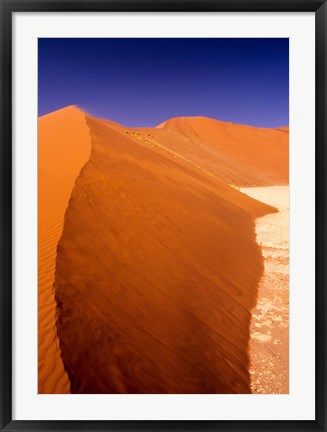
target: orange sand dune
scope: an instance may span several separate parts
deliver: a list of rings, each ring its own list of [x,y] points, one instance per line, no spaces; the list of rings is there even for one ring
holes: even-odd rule
[[[127,130],[128,134],[139,140],[144,140],[151,145],[159,145],[175,153],[176,157],[181,156],[210,174],[228,184],[239,186],[288,185],[288,128],[275,129],[259,128],[224,122],[204,117],[179,117],[167,121],[155,128],[137,128],[133,130]]]
[[[91,140],[84,113],[73,107],[67,108],[39,118],[38,128],[38,281],[38,393],[70,393],[70,384],[61,359],[55,324],[55,301],[53,287],[54,281],[57,244],[62,233],[64,222],[64,216],[75,181],[82,167],[88,159],[91,151]]]
[[[282,131],[289,133],[289,126],[284,126],[277,128],[277,130]]]
[[[233,183],[287,181],[286,168],[276,169],[287,139],[284,133],[223,124],[209,119],[177,119],[176,125],[167,123],[160,128],[136,132],[87,116],[87,122],[92,138],[92,153],[77,179],[66,211],[64,229],[58,244],[55,281],[60,348],[73,393],[250,393],[248,348],[251,311],[256,302],[258,283],[263,271],[263,262],[260,250],[255,240],[254,219],[275,209],[250,198],[216,178]],[[50,252],[52,272],[56,244],[62,225],[56,231],[56,237],[49,233],[62,217],[74,181],[89,152],[89,143],[82,114],[74,112],[53,114],[61,117],[68,130],[61,129],[61,149],[66,152],[67,134],[78,134],[78,145],[73,150],[75,169],[59,210],[54,210],[51,222],[40,226],[40,238],[50,238],[45,243]],[[48,191],[48,205],[61,198],[63,192],[57,183],[67,176],[63,159],[52,164],[54,182],[51,191],[41,182],[50,182],[45,172],[40,172],[41,198]],[[41,293],[52,311],[51,281],[45,290],[41,282]],[[49,155],[40,158],[40,170],[53,160]],[[264,162],[262,154],[273,148],[277,157],[270,156]],[[70,123],[72,114],[80,119],[79,125]],[[39,133],[50,136],[48,127],[44,124],[45,131]],[[58,133],[58,125],[51,127],[51,133]],[[79,164],[75,159],[75,152],[81,155]],[[259,163],[264,163],[263,171],[259,169]],[[244,149],[240,147],[242,133]],[[45,315],[40,312],[41,324]],[[162,149],[163,144],[172,151]],[[214,172],[214,178],[206,170]],[[53,195],[58,189],[60,196]]]

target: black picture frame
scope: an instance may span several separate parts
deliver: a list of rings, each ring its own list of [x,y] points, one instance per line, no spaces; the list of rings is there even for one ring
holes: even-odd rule
[[[283,431],[299,430],[303,431],[326,430],[326,320],[325,316],[327,311],[325,290],[326,278],[325,258],[326,240],[326,143],[327,129],[326,94],[327,58],[326,54],[327,36],[326,30],[327,18],[327,9],[326,0],[198,0],[178,1],[164,0],[158,1],[148,0],[144,1],[78,0],[33,0],[0,0],[1,38],[1,97],[0,120],[1,142],[0,148],[1,178],[1,256],[0,263],[1,285],[0,296],[1,318],[0,345],[1,352],[0,365],[0,413],[1,431],[76,431],[80,430],[97,431],[122,431],[143,430],[160,431],[185,430]],[[316,119],[315,123],[316,137],[315,149],[316,179],[316,263],[315,267],[316,275],[316,328],[316,363],[315,367],[316,379],[316,419],[312,421],[135,421],[18,421],[12,420],[12,230],[12,38],[12,13],[17,12],[73,12],[91,11],[114,11],[129,12],[138,11],[161,12],[195,11],[264,12],[314,12],[316,28],[316,61]]]

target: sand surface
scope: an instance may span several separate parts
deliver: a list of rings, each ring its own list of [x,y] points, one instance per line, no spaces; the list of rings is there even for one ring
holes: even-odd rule
[[[151,144],[159,144],[163,147],[172,151],[175,155],[184,157],[195,166],[200,167],[207,173],[228,184],[239,186],[255,186],[282,185],[288,183],[288,143],[289,137],[288,128],[273,129],[265,128],[259,128],[220,121],[204,117],[179,117],[167,121],[155,128],[136,129],[129,132],[134,134],[135,138],[142,139],[140,134]]]
[[[252,313],[250,350],[251,366],[251,389],[253,393],[277,393],[281,394],[289,392],[289,186],[280,187],[245,188],[241,191],[254,198],[278,208],[279,212],[274,214],[269,214],[256,220],[256,227],[257,241],[261,247],[264,258],[264,273],[259,285],[258,302]]]
[[[62,362],[57,335],[55,310],[56,306],[54,295],[54,282],[57,244],[61,236],[64,224],[64,216],[75,181],[82,167],[88,159],[91,151],[91,141],[84,114],[72,106],[40,118],[38,125],[38,393],[70,393],[70,384]]]
[[[58,305],[58,332],[63,360],[71,382],[71,393],[250,393],[248,351],[250,312],[256,301],[258,283],[263,271],[263,260],[255,239],[254,219],[274,210],[209,176],[187,163],[140,140],[131,138],[123,128],[112,127],[110,123],[88,117],[87,121],[92,137],[92,154],[77,180],[66,212],[64,230],[58,245],[55,287]]]

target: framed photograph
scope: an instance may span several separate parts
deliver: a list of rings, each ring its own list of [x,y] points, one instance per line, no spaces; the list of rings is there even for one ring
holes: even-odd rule
[[[326,2],[314,0],[169,2],[133,1],[1,1],[1,209],[1,431],[155,430],[326,430],[325,212],[326,158]]]

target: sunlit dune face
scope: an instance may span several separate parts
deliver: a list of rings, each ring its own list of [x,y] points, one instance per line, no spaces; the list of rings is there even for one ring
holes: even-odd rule
[[[55,315],[54,282],[57,245],[63,230],[65,212],[76,180],[82,167],[88,160],[91,150],[91,139],[84,114],[75,107],[70,107],[40,118],[38,124],[38,356],[39,360],[38,379],[38,393],[70,393],[70,384],[60,356],[59,341],[56,335]]]

